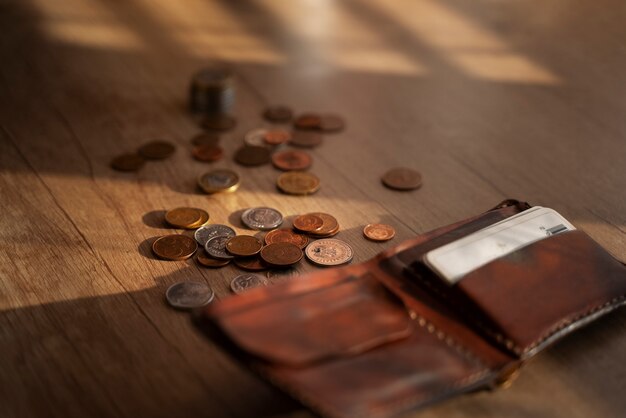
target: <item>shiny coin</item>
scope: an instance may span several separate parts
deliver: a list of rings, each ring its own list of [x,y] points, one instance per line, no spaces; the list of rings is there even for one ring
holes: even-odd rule
[[[303,151],[287,150],[288,151],[277,152],[272,155],[272,162],[275,167],[281,170],[287,171],[298,170],[306,170],[312,165],[312,159],[310,155]]]
[[[241,216],[242,221],[248,228],[260,230],[268,230],[276,228],[283,222],[283,217],[281,213],[275,209],[267,207],[258,207],[254,208],[251,208],[244,211]]]
[[[303,232],[311,232],[322,228],[324,223],[322,218],[318,216],[310,214],[305,214],[296,217],[293,221],[294,228]]]
[[[395,236],[395,230],[392,226],[385,224],[369,224],[364,227],[363,232],[366,238],[375,241],[387,241],[391,239]]]
[[[231,261],[227,259],[217,259],[212,257],[207,254],[205,250],[203,250],[198,254],[197,259],[198,263],[205,267],[216,268],[222,267],[228,265]]]
[[[254,274],[246,273],[248,274],[243,274],[236,277],[231,281],[231,288],[234,293],[238,294],[250,289],[258,287],[265,286],[268,284],[268,280],[261,276]]]
[[[172,285],[166,290],[166,300],[172,307],[180,309],[192,309],[204,306],[210,303],[214,297],[214,292],[207,284],[199,282],[188,281],[184,282],[180,282]]]
[[[394,168],[383,175],[382,180],[383,184],[388,187],[397,190],[405,191],[419,188],[422,183],[421,174],[414,170],[406,168]]]
[[[267,145],[264,139],[265,135],[268,131],[267,129],[263,128],[257,128],[259,129],[254,129],[246,133],[244,137],[244,141],[245,145],[252,146],[258,146],[263,147],[267,146]]]
[[[318,177],[311,173],[296,171],[289,171],[280,175],[277,180],[277,187],[286,194],[301,195],[311,194],[318,191],[320,187],[320,181]]]
[[[180,207],[168,211],[165,215],[165,220],[172,226],[185,229],[193,229],[198,228],[208,222],[209,218],[209,214],[204,210],[196,208]]]
[[[174,145],[168,142],[164,141],[155,141],[142,145],[138,150],[139,154],[146,159],[155,160],[164,159],[170,156],[174,153],[175,149]]]
[[[311,148],[315,147],[319,145],[323,142],[323,137],[320,133],[312,131],[296,131],[292,133],[292,137],[289,143],[291,145],[304,148]]]
[[[308,215],[318,217],[322,220],[322,226],[319,228],[308,232],[311,234],[318,236],[328,237],[337,234],[339,231],[339,224],[336,218],[331,215],[326,213],[316,212]]]
[[[327,114],[321,116],[320,123],[320,129],[325,132],[337,132],[343,130],[345,126],[345,123],[342,117],[335,115]]]
[[[173,234],[161,237],[154,241],[152,248],[154,254],[163,259],[177,261],[184,260],[190,257],[194,254],[198,247],[196,241],[193,239],[184,235]]]
[[[305,253],[308,259],[317,265],[326,266],[333,266],[348,263],[353,258],[353,251],[349,244],[343,241],[336,239],[321,239],[311,242],[306,248]]]
[[[219,224],[213,224],[211,225],[206,225],[201,227],[195,231],[194,236],[199,245],[204,246],[208,240],[217,236],[222,236],[233,237],[237,234],[233,229],[225,225]]]
[[[264,246],[260,253],[261,258],[267,263],[273,266],[279,267],[284,266],[289,266],[294,264],[301,260],[303,253],[299,246],[291,243],[274,243]]]
[[[260,257],[256,256],[250,257],[238,257],[234,259],[234,264],[242,269],[252,271],[259,271],[268,269],[269,267]]]
[[[193,157],[197,160],[204,162],[213,162],[221,159],[224,153],[222,148],[218,146],[210,145],[198,145],[193,148],[192,153]]]
[[[291,133],[288,131],[280,129],[271,129],[266,132],[263,138],[265,143],[272,146],[277,146],[283,144],[287,142],[291,139]]]
[[[300,115],[296,118],[294,122],[294,126],[299,129],[319,129],[321,124],[321,119],[320,115],[312,113],[308,113]]]
[[[293,111],[289,108],[285,106],[270,106],[263,112],[263,116],[269,121],[274,122],[289,122],[293,117]]]
[[[303,235],[294,233],[291,229],[277,229],[267,233],[264,239],[266,244],[278,243],[283,242],[295,244],[301,248],[305,248],[309,241],[307,237]]]
[[[217,131],[227,131],[233,129],[236,125],[236,119],[230,115],[224,114],[209,114],[204,118],[202,122],[202,126],[206,129]]]
[[[257,166],[265,164],[270,161],[270,151],[266,147],[260,146],[249,146],[247,145],[240,148],[236,151],[234,156],[234,160],[238,163],[245,166]]]
[[[206,193],[233,192],[239,187],[240,181],[239,176],[233,171],[225,169],[218,169],[205,173],[199,177],[198,182],[199,187]]]
[[[201,133],[195,136],[191,139],[191,143],[195,146],[219,146],[220,139],[218,135],[214,133],[210,133],[204,132],[206,133]]]
[[[127,172],[139,170],[145,164],[145,159],[138,154],[130,153],[118,156],[112,159],[110,166],[114,169],[118,171],[123,171]]]
[[[206,253],[214,258],[231,260],[229,259],[235,258],[227,252],[226,247],[227,241],[232,238],[228,236],[219,236],[209,239],[205,245]]]
[[[226,250],[231,254],[235,256],[248,257],[256,254],[260,252],[261,248],[263,247],[263,243],[257,238],[253,236],[247,235],[238,235],[240,236],[231,237],[226,243]]]

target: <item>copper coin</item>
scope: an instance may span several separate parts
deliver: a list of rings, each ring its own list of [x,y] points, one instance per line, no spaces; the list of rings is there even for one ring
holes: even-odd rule
[[[291,139],[291,133],[288,131],[280,129],[272,129],[266,131],[263,137],[265,143],[269,145],[280,145],[287,142]]]
[[[300,247],[294,244],[281,242],[282,243],[275,243],[267,245],[261,250],[260,255],[265,262],[273,266],[287,266],[292,265],[301,260],[303,256],[303,252]]]
[[[250,257],[238,257],[234,259],[234,264],[242,269],[252,271],[259,271],[268,269],[269,267],[260,257],[256,256]]]
[[[363,232],[366,238],[375,241],[387,241],[391,239],[395,236],[395,230],[392,226],[385,224],[369,224],[364,227]]]
[[[280,175],[277,180],[277,187],[286,194],[301,195],[311,194],[318,191],[320,187],[320,181],[318,177],[311,173],[298,171],[289,171]]]
[[[200,161],[207,162],[213,162],[221,159],[224,153],[222,148],[218,146],[212,145],[198,145],[192,150],[192,154],[194,158]]]
[[[277,105],[279,106],[273,106],[269,107],[263,112],[263,116],[268,120],[272,122],[289,122],[293,117],[293,111],[289,107],[283,106]]]
[[[349,244],[343,241],[336,239],[322,239],[312,242],[307,247],[305,251],[307,258],[314,263],[323,266],[334,266],[344,264],[352,260],[353,256],[353,251]]]
[[[234,192],[239,187],[240,181],[238,174],[231,170],[223,169],[218,169],[205,173],[198,178],[198,185],[205,193]]]
[[[324,223],[321,217],[310,214],[305,214],[297,217],[293,220],[293,224],[294,228],[304,232],[309,232],[317,230],[322,227]]]
[[[308,215],[319,217],[322,221],[322,226],[316,230],[308,231],[312,234],[320,236],[326,236],[335,235],[339,230],[339,224],[336,218],[331,215],[326,213],[316,212]]]
[[[153,160],[157,160],[164,159],[170,156],[174,153],[175,149],[174,145],[168,142],[164,141],[153,141],[141,146],[138,150],[139,154],[146,159]]]
[[[394,168],[383,175],[382,180],[383,184],[388,187],[397,190],[406,191],[416,189],[420,187],[422,183],[421,174],[415,170],[404,168]]]
[[[209,219],[209,215],[206,211],[196,208],[180,207],[168,211],[165,215],[165,220],[172,226],[185,229],[195,229],[205,224]]]
[[[270,152],[267,148],[260,146],[246,146],[248,145],[242,147],[237,150],[234,156],[234,160],[238,163],[245,166],[257,166],[265,164],[270,161]]]
[[[298,130],[293,132],[292,137],[289,143],[291,145],[304,148],[311,148],[315,147],[319,145],[323,142],[323,137],[320,133],[312,131],[300,131]]]
[[[145,163],[145,159],[141,156],[137,154],[131,153],[118,156],[113,159],[110,164],[112,168],[118,171],[123,171],[127,172],[139,170]]]
[[[225,131],[233,129],[236,125],[236,119],[230,115],[224,114],[210,114],[205,117],[202,122],[202,126],[206,129],[217,131]]]
[[[195,146],[205,145],[218,146],[220,141],[220,137],[217,134],[213,133],[204,132],[196,135],[191,139],[191,143]]]
[[[179,261],[184,260],[190,257],[194,254],[198,247],[195,239],[184,235],[175,234],[169,235],[158,238],[152,245],[152,249],[155,254],[162,259]]]
[[[306,236],[299,234],[295,233],[289,229],[276,229],[266,234],[264,238],[266,244],[269,244],[283,242],[291,243],[296,245],[303,249],[308,244],[309,240]]]
[[[344,120],[339,116],[330,114],[326,114],[321,116],[320,129],[325,132],[337,132],[343,130],[345,126]]]
[[[231,237],[226,243],[226,250],[231,254],[237,256],[244,257],[248,257],[256,254],[260,252],[264,244],[257,238],[253,236],[247,235],[237,235],[239,236]]]
[[[271,158],[274,166],[279,169],[284,171],[301,170],[306,170],[312,165],[312,157],[304,151],[286,150],[288,151],[277,152],[273,154]]]
[[[207,254],[205,250],[202,250],[197,256],[197,262],[203,266],[213,268],[217,268],[225,266],[231,262],[227,259],[217,259],[212,257]]]
[[[306,129],[304,130],[313,129],[319,129],[321,124],[321,119],[320,115],[312,113],[307,113],[301,115],[296,118],[294,122],[294,126],[299,129]]]

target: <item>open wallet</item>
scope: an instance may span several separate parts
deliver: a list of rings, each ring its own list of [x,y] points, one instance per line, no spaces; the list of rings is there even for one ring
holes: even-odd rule
[[[482,389],[494,389],[510,383],[523,363],[562,337],[624,304],[626,299],[626,266],[614,258],[585,233],[574,228],[551,234],[479,266],[452,282],[425,260],[428,253],[531,209],[527,203],[508,200],[483,214],[418,236],[384,252],[364,263],[319,271],[273,286],[253,289],[209,306],[196,319],[196,324],[214,341],[261,376],[322,416],[337,418],[360,417],[388,417],[444,400],[453,396]]]

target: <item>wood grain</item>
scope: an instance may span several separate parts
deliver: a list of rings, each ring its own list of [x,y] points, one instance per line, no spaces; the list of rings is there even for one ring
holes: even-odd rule
[[[485,210],[509,196],[557,209],[621,260],[626,260],[626,101],[624,48],[626,7],[616,0],[580,4],[561,0],[550,3],[436,0],[386,2],[382,0],[325,2],[260,0],[246,2],[208,1],[2,0],[0,4],[0,244],[0,415],[8,417],[80,416],[135,417],[303,417],[309,415],[277,391],[248,374],[194,330],[187,315],[166,307],[163,290],[176,281],[192,279],[207,281],[222,299],[237,268],[206,270],[193,263],[156,261],[148,249],[154,237],[170,232],[162,222],[163,211],[180,205],[207,208],[214,222],[229,223],[246,233],[236,217],[244,207],[273,206],[288,216],[321,210],[336,215],[343,229],[339,236],[353,245],[357,263],[406,238]],[[226,159],[214,166],[234,168],[244,177],[241,189],[233,195],[208,196],[197,193],[194,178],[208,166],[191,158],[189,139],[200,130],[185,108],[189,77],[195,70],[215,62],[229,63],[237,75],[237,128],[221,140],[227,155],[232,155],[247,130],[266,125],[259,114],[268,104],[287,104],[299,111],[334,111],[346,117],[348,128],[311,153],[323,189],[311,197],[279,195],[274,184],[278,172],[271,167],[243,168]],[[510,390],[465,396],[409,417],[619,417],[625,413],[626,313],[622,310],[566,339],[530,363]],[[178,152],[166,162],[149,162],[138,174],[116,173],[107,166],[112,157],[159,137],[176,143]],[[411,193],[394,192],[380,185],[380,175],[395,165],[416,168],[423,174],[424,187]],[[398,237],[386,244],[364,240],[361,228],[372,221],[395,225]],[[275,283],[316,267],[303,262],[295,272],[269,274]]]

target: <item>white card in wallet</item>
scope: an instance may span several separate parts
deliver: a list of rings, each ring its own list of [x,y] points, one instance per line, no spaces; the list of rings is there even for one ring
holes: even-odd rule
[[[460,239],[430,251],[424,257],[424,261],[429,267],[437,272],[451,284],[458,282],[466,274],[494,260],[532,243],[559,233],[577,229],[557,212],[552,209],[543,207],[534,207],[521,213],[478,231]]]

